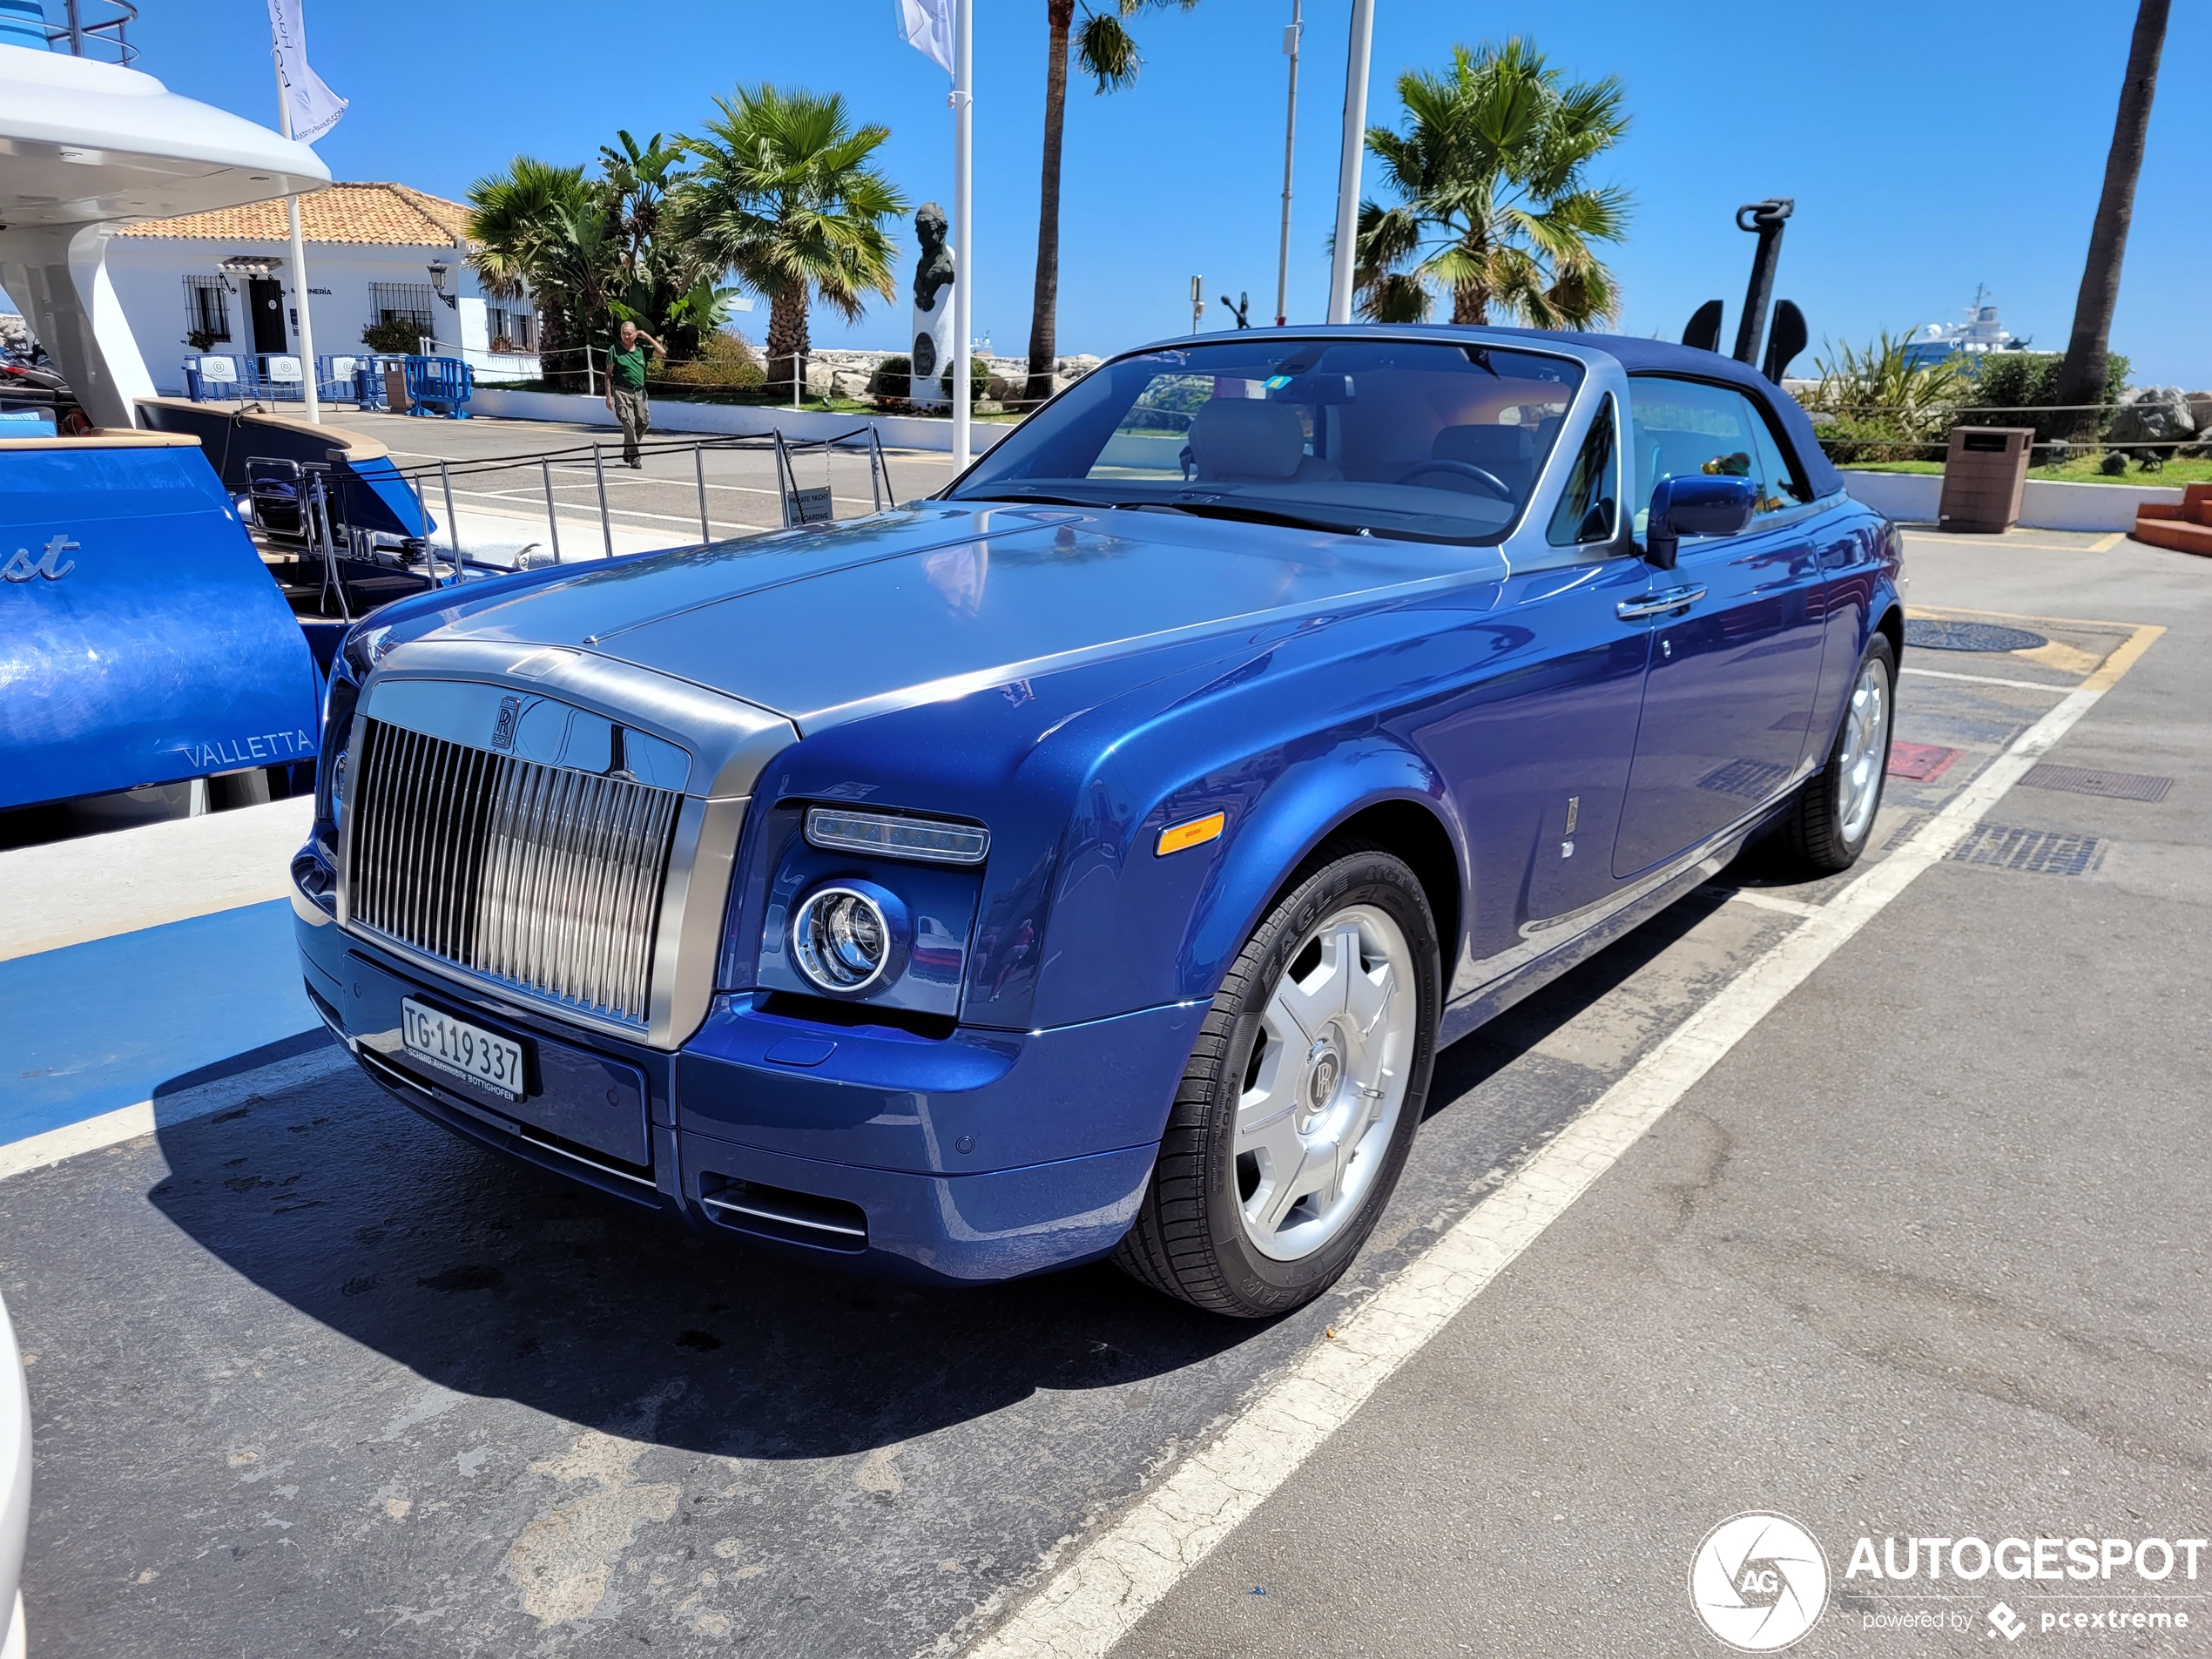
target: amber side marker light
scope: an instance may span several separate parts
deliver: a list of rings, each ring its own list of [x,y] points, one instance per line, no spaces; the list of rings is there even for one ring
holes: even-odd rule
[[[1204,817],[1165,828],[1159,833],[1155,856],[1163,856],[1217,840],[1223,833],[1225,823],[1225,813],[1217,812]]]

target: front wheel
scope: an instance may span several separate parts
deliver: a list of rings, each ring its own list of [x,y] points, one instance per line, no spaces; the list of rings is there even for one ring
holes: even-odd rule
[[[1824,770],[1803,786],[1797,800],[1783,823],[1781,840],[1791,862],[1807,880],[1839,873],[1853,866],[1868,845],[1882,796],[1890,745],[1896,668],[1894,651],[1887,637],[1877,632],[1865,651]]]
[[[1224,979],[1180,1086],[1149,1190],[1116,1261],[1138,1280],[1208,1310],[1250,1318],[1284,1313],[1320,1295],[1343,1271],[1370,1233],[1399,1175],[1426,1100],[1440,1003],[1440,954],[1433,920],[1419,880],[1401,860],[1362,842],[1327,846],[1258,929]]]

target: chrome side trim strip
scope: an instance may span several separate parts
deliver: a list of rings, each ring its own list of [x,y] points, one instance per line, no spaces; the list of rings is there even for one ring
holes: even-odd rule
[[[780,1224],[799,1227],[864,1241],[867,1238],[865,1230],[745,1205],[716,1197],[707,1197],[701,1201],[710,1209],[749,1216]]]

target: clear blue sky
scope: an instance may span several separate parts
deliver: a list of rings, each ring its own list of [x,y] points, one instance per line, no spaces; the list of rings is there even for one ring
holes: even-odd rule
[[[1731,340],[1753,239],[1732,228],[1737,204],[1773,194],[1796,198],[1777,291],[1804,307],[1815,341],[1955,318],[1985,282],[2014,331],[2062,349],[2107,149],[2134,8],[2121,0],[1791,5],[1597,0],[1567,8],[1378,0],[1371,121],[1395,121],[1399,71],[1441,66],[1452,44],[1524,31],[1573,76],[1620,76],[1635,125],[1599,173],[1635,193],[1635,219],[1613,260],[1625,294],[1622,330],[1676,337],[1698,302],[1725,297]],[[394,179],[451,197],[516,152],[583,161],[619,126],[643,135],[692,128],[735,81],[767,79],[845,92],[856,117],[890,126],[883,165],[912,199],[951,202],[951,124],[944,73],[895,37],[895,0],[677,0],[617,9],[564,0],[381,0],[375,5],[305,0],[314,63],[353,109],[318,147],[341,179]],[[1208,295],[1250,290],[1256,320],[1272,312],[1282,157],[1287,0],[1203,0],[1195,11],[1149,14],[1133,24],[1147,59],[1136,87],[1103,98],[1071,85],[1065,165],[1060,349],[1105,353],[1188,327],[1188,278],[1203,273]],[[2212,123],[2212,6],[2175,7],[2114,334],[2138,380],[2212,386],[2212,218],[2203,185]],[[1034,266],[1046,28],[1043,0],[977,0],[976,322],[1003,355],[1026,349]],[[263,0],[142,0],[142,66],[182,92],[274,125]],[[1307,0],[1289,313],[1311,320],[1323,310],[1350,0]],[[900,346],[907,327],[904,299],[850,328],[817,314],[817,345]],[[757,336],[765,309],[739,321]]]

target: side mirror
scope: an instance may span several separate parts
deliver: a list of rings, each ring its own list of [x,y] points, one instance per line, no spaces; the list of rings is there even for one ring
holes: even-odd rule
[[[1662,570],[1676,566],[1680,536],[1734,536],[1748,526],[1756,510],[1758,489],[1750,480],[1730,475],[1689,475],[1662,480],[1653,490],[1647,519],[1647,559]]]

